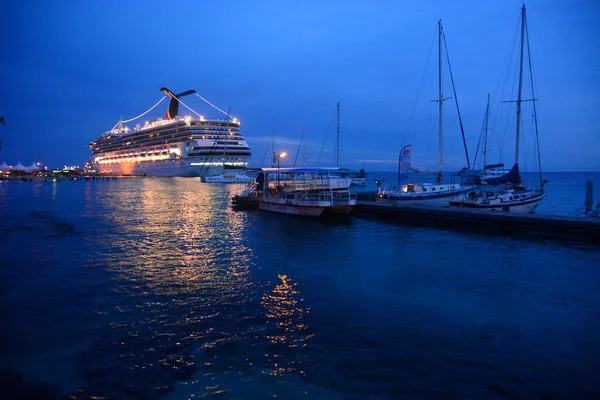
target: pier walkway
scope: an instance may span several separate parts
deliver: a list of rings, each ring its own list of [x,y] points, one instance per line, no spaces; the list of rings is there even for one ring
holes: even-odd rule
[[[353,215],[367,217],[371,216],[381,219],[392,220],[415,225],[425,225],[459,229],[478,229],[490,233],[517,235],[523,234],[550,237],[569,238],[579,240],[588,240],[600,244],[600,218],[577,218],[549,215],[527,214],[516,214],[505,212],[493,212],[480,210],[459,208],[426,206],[410,204],[399,204],[378,202],[371,200],[360,200],[353,211]]]

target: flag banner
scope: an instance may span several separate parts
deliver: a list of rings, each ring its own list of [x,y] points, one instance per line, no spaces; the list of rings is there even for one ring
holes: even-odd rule
[[[401,149],[399,157],[398,172],[398,186],[402,180],[402,175],[406,176],[410,170],[412,147],[412,145],[406,145]]]
[[[403,147],[400,153],[399,160],[399,173],[408,173],[410,169],[411,159],[411,151],[412,145],[408,145],[404,147]]]

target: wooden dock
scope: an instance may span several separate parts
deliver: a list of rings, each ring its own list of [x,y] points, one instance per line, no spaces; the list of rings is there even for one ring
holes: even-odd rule
[[[575,218],[559,216],[531,214],[515,214],[508,212],[495,212],[471,209],[398,204],[361,200],[353,212],[354,216],[373,217],[415,225],[423,225],[454,229],[465,229],[505,235],[520,235],[546,237],[575,240],[581,240],[600,243],[600,218]]]

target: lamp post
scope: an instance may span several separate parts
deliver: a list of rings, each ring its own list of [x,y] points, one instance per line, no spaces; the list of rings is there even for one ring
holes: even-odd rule
[[[277,167],[278,171],[277,176],[277,186],[279,186],[280,182],[280,171],[279,173],[280,165],[280,158],[284,158],[287,154],[286,152],[281,152],[277,157]]]

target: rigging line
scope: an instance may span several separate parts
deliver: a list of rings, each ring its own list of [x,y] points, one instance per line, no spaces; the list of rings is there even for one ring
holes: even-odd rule
[[[195,93],[196,95],[208,104],[217,110],[224,114],[230,116],[226,112],[222,110],[215,105],[208,101],[208,100],[201,96],[197,93]]]
[[[514,102],[510,101],[506,115],[501,144],[501,151],[499,163],[503,157],[503,153],[506,146],[509,128],[510,129],[514,128],[510,123],[514,115],[512,108]],[[510,49],[509,49],[511,57],[508,61],[513,63],[517,60],[517,66],[519,60],[514,56],[516,52],[515,50],[520,37],[520,18],[516,29]],[[516,90],[518,78],[517,76],[518,72],[518,68],[515,68],[513,72],[513,79],[511,87],[510,98],[516,97],[514,92]],[[510,65],[506,65],[507,71],[505,78],[505,82],[509,81],[509,75],[511,71]],[[505,91],[503,88],[502,94],[504,98]],[[500,105],[503,105],[505,102],[501,100]],[[508,87],[508,83],[504,84]]]
[[[532,96],[533,101],[533,115],[535,127],[536,143],[537,147],[538,159],[538,164],[540,176],[540,185],[544,186],[543,185],[541,165],[541,159],[539,141],[538,127],[537,116],[537,111],[535,97],[533,75],[533,67],[531,61],[531,57],[530,42],[528,32],[528,26],[526,16],[525,17],[525,29],[527,41],[528,62],[529,66]]]
[[[113,129],[120,123],[125,123],[130,122],[139,118],[140,118],[145,115],[159,105],[167,96],[163,96],[156,104],[146,111],[138,116],[128,120],[120,120],[113,128]]]
[[[208,172],[210,165],[206,165],[211,163],[214,156],[215,150],[217,146],[218,145],[216,141],[212,143],[214,144],[213,145],[209,151],[209,157],[208,155],[205,161],[205,162],[200,169],[199,173],[201,173],[205,168]]]
[[[276,121],[274,121],[273,126],[273,128],[270,139],[272,150],[274,147],[274,140],[276,128]],[[264,152],[263,158],[261,162],[261,168],[264,167],[264,163],[266,156],[267,153],[269,149],[267,146],[265,149],[265,154]]]
[[[294,162],[293,167],[296,167],[297,159],[299,155],[301,147],[303,143],[306,129],[306,125],[304,125],[302,133],[300,142],[299,143],[297,152],[295,158]]]
[[[503,110],[504,106],[502,101],[505,97],[505,93],[508,86],[507,82],[509,78],[510,66],[512,64],[519,35],[520,27],[520,16],[516,19],[517,23],[515,25],[511,41],[501,69],[501,74],[494,93],[500,92],[499,101],[494,98],[492,103],[496,102],[495,112],[491,113],[491,121],[492,131],[501,133],[499,140],[495,140],[499,146],[499,155],[498,162],[502,162],[503,154],[506,146],[508,125],[502,126],[503,118]],[[507,116],[511,114],[512,106],[511,102],[507,112]],[[495,129],[498,124],[499,126],[498,130]],[[514,88],[514,83],[512,87]]]
[[[469,158],[466,140],[463,125],[459,107],[457,95],[451,67],[448,50],[447,49],[447,43],[444,30],[442,34],[444,41],[444,47],[446,51],[446,56],[453,90],[455,102],[457,110],[461,131],[464,147],[465,152],[469,170],[471,166]]]
[[[316,165],[318,166],[320,161],[320,159],[324,150],[328,136],[329,132],[330,132],[333,121],[337,111],[337,105],[336,107],[336,111],[333,112],[332,118],[330,122],[329,127],[327,131],[326,136],[324,140],[323,144],[318,157]]]
[[[223,163],[225,166],[226,157],[227,143],[229,139],[229,133],[230,133],[228,125],[227,128],[224,123],[222,131],[227,131],[225,134],[224,146],[223,153]],[[231,107],[228,108],[227,117],[227,122],[229,121],[230,115]]]
[[[189,110],[198,116],[198,117],[203,118],[203,116],[198,113],[184,103],[180,99],[175,97],[177,101]]]
[[[223,128],[214,138],[213,146],[211,148],[209,152],[209,155],[205,162],[205,164],[201,167],[200,172],[202,172],[205,168],[207,172],[211,166],[206,164],[208,163],[212,163],[213,158],[215,155],[217,147],[218,147],[219,133],[223,132],[226,128],[227,129],[223,123]],[[228,135],[226,135],[226,137],[224,141],[223,154],[222,152],[223,158],[223,170],[225,167],[225,163],[226,151]],[[230,107],[229,110],[230,112]]]
[[[213,158],[216,154],[215,155],[218,145],[219,136],[226,130],[230,129],[223,124],[223,129],[220,130],[214,138],[213,145],[209,151],[209,155],[206,160],[203,166],[201,167],[199,173],[205,170],[209,172],[210,165],[206,165],[212,163]],[[229,137],[228,133],[226,133],[225,136],[223,148],[222,153],[223,165],[223,169],[225,168],[226,160],[227,141]],[[227,110],[230,111],[231,107]],[[194,112],[191,108],[190,110]]]
[[[479,152],[479,148],[481,144],[482,137],[485,129],[486,124],[489,122],[489,103],[486,107],[486,111],[484,115],[484,119],[480,130],[480,134],[477,146],[473,163],[473,168],[475,168],[476,163]],[[483,163],[483,167],[485,168],[485,163]]]
[[[426,66],[423,71],[423,72],[417,93],[417,97],[415,100],[411,114],[409,118],[408,130],[407,131],[402,142],[400,143],[406,143],[411,130],[415,114],[416,114],[416,110],[422,90],[423,85],[427,71],[427,67],[431,58],[432,50],[433,52],[433,47],[435,43],[438,30],[437,25],[434,30],[427,59],[426,60]]]

